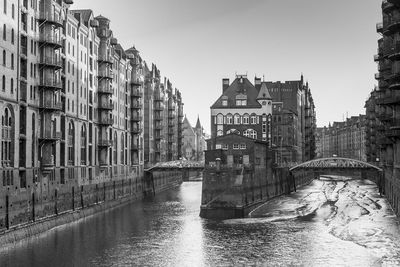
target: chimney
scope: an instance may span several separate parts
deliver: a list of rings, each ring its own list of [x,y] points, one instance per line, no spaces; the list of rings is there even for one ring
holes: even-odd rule
[[[257,90],[259,90],[261,87],[261,78],[259,78],[255,77],[254,81],[254,85]]]
[[[223,94],[229,86],[229,79],[226,78],[222,79]]]

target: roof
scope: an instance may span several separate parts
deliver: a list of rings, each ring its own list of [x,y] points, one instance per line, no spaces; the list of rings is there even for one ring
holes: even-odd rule
[[[195,128],[199,129],[202,128],[199,118],[199,117],[198,115],[196,126]]]
[[[184,129],[188,129],[194,136],[195,134],[195,133],[192,126],[191,125],[189,121],[185,115],[185,117],[183,121]]]
[[[271,100],[272,98],[268,90],[267,86],[265,82],[263,82],[259,91],[257,99],[264,100]]]
[[[87,26],[89,25],[89,21],[93,12],[92,10],[88,9],[83,9],[79,10],[70,10],[71,13],[74,14],[74,16],[76,19],[80,19],[83,24]],[[75,15],[79,15],[80,17],[80,18],[76,16]]]
[[[238,76],[223,93],[218,99],[211,107],[212,109],[219,108],[261,108],[260,104],[257,100],[258,95],[258,91],[255,87],[247,78],[242,76]],[[247,97],[247,106],[236,106],[236,96],[245,94]],[[223,98],[228,100],[228,106],[223,106],[221,101]]]

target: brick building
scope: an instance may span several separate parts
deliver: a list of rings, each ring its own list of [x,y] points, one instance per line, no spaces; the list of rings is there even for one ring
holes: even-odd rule
[[[204,152],[206,149],[206,139],[203,127],[201,125],[200,120],[198,117],[195,127],[192,127],[189,121],[185,116],[183,123],[183,131],[182,156],[189,160],[200,161],[204,161]]]
[[[77,185],[97,184],[104,181],[130,179],[136,184],[141,184],[145,160],[144,153],[145,135],[151,134],[142,129],[144,125],[156,125],[154,105],[158,101],[156,92],[163,93],[165,135],[164,160],[178,158],[181,150],[181,138],[182,99],[179,91],[173,89],[168,80],[161,84],[150,75],[146,64],[135,48],[124,50],[112,32],[109,20],[102,16],[95,16],[91,10],[71,10],[73,1],[61,0],[22,1],[8,0],[2,2],[1,9],[0,30],[2,39],[0,46],[0,68],[1,90],[0,113],[2,117],[1,160],[1,169],[0,175],[4,186],[12,186],[13,190],[31,187],[37,182],[54,186],[66,184]],[[155,84],[157,90],[151,93],[153,97],[149,108],[149,102],[145,102],[149,82]]]

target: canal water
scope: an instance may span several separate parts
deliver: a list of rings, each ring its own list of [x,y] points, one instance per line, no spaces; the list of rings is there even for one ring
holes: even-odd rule
[[[344,180],[336,176],[335,179],[316,180],[296,193],[273,199],[252,213],[252,218],[217,221],[203,219],[198,216],[201,196],[201,182],[188,182],[175,189],[160,194],[153,199],[127,205],[111,211],[91,217],[71,225],[59,227],[39,236],[6,248],[0,248],[0,266],[230,266],[234,265],[283,266],[400,266],[400,238],[399,223],[384,198],[380,197],[375,184],[364,180]]]

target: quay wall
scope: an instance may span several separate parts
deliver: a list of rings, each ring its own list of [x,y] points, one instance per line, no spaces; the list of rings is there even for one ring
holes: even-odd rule
[[[171,188],[178,185],[182,182],[182,172],[175,170],[161,170],[153,172],[153,179],[149,180],[146,176],[123,179],[93,184],[78,185],[78,181],[73,179],[64,184],[43,181],[21,190],[7,188],[0,191],[0,246],[6,244],[18,241],[24,238],[41,233],[58,226],[72,222],[99,212],[105,211],[128,202],[141,199],[147,195],[152,196],[160,192]]]
[[[222,167],[220,168],[206,168],[203,173],[202,190],[202,202],[200,216],[206,218],[220,219],[235,218],[241,218],[247,216],[249,212],[266,201],[275,197],[295,191],[297,188],[309,183],[314,179],[313,173],[309,171],[298,171],[292,176],[287,168],[272,168],[258,167],[252,168],[242,167],[238,168],[232,167]]]

